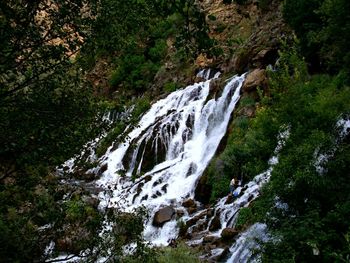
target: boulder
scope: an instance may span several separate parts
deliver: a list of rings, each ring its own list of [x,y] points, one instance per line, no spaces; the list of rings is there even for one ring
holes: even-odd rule
[[[204,236],[203,239],[203,243],[211,243],[217,240],[219,238],[215,236],[207,235],[209,236]]]
[[[204,54],[202,53],[196,58],[196,62],[195,62],[197,66],[202,68],[210,66],[213,62],[213,59],[209,58],[206,58],[208,57]]]
[[[207,174],[203,174],[199,180],[196,187],[195,192],[195,200],[196,200],[204,204],[209,204],[211,192],[211,186],[207,182],[207,178],[208,178]]]
[[[225,260],[229,254],[230,253],[229,249],[230,248],[226,246],[222,252],[215,258],[216,262],[221,262],[225,261]]]
[[[157,227],[160,227],[164,225],[164,223],[165,223],[171,220],[175,214],[175,212],[174,208],[170,206],[165,206],[167,207],[162,208],[155,213],[152,224]]]
[[[186,207],[187,208],[192,207],[196,207],[196,204],[194,200],[192,199],[188,199],[184,201],[183,200],[182,206]]]
[[[225,204],[225,205],[230,204],[234,201],[234,199],[232,195],[233,194],[229,194],[227,197]]]
[[[221,233],[221,235],[222,239],[226,240],[230,240],[232,239],[239,234],[239,231],[235,230],[237,229],[231,228],[224,228]]]
[[[208,212],[204,211],[199,214],[195,216],[187,221],[186,220],[186,224],[189,228],[190,227],[196,224],[199,219],[200,221],[200,219],[205,217],[207,213]]]
[[[98,176],[101,176],[108,168],[108,163],[106,163],[102,165],[98,171]]]
[[[221,228],[220,216],[221,215],[217,213],[211,222],[209,227],[209,231],[215,231]]]
[[[266,71],[263,69],[256,69],[254,70],[248,74],[243,84],[243,91],[246,92],[251,92],[255,90],[258,86],[264,88],[265,88],[267,84]]]

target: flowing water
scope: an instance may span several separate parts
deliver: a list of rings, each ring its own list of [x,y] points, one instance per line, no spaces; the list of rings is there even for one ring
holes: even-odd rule
[[[191,212],[183,206],[185,200],[194,199],[194,191],[198,181],[217,149],[226,131],[231,116],[239,99],[244,76],[236,76],[226,81],[225,87],[220,93],[216,90],[215,97],[210,86],[211,80],[219,77],[219,73],[214,73],[208,70],[199,72],[197,76],[207,80],[174,92],[153,104],[150,110],[144,114],[137,126],[129,128],[122,143],[116,146],[111,146],[99,160],[100,166],[108,167],[96,183],[99,188],[106,189],[99,194],[101,208],[108,207],[115,207],[127,212],[142,206],[148,210],[150,215],[145,223],[144,238],[155,245],[167,245],[179,235],[178,220],[184,222],[188,227],[187,232],[188,244],[194,246],[205,243],[205,239],[215,240],[219,239],[224,229],[234,227],[240,208],[247,206],[258,197],[261,186],[269,180],[273,168],[278,162],[278,154],[289,135],[290,127],[282,128],[274,154],[269,162],[270,166],[268,170],[256,176],[253,180],[238,188],[239,196],[233,200],[228,196],[221,199],[211,207],[203,207],[199,202],[195,202],[196,210]],[[227,262],[254,262],[257,258],[252,257],[252,250],[257,248],[256,238],[263,242],[270,238],[264,224],[255,224],[239,235],[226,256]],[[172,207],[174,213],[171,219],[160,227],[153,224],[153,215],[163,207]],[[349,133],[350,120],[340,120],[337,124],[341,140]],[[315,166],[322,172],[322,165],[334,152],[322,154],[315,152]],[[216,261],[217,257],[224,252],[224,248],[216,247],[207,250],[204,257]],[[74,169],[74,158],[65,163],[70,169]],[[94,159],[93,149],[91,155],[87,158]],[[91,148],[98,142],[100,138],[93,142]],[[112,118],[120,118],[119,115]],[[215,221],[217,226],[213,227]]]
[[[210,98],[210,80],[194,84],[184,89],[173,92],[167,97],[153,104],[151,108],[141,119],[138,125],[126,136],[126,140],[115,149],[110,148],[102,159],[102,165],[107,164],[108,168],[97,183],[101,187],[113,190],[100,193],[101,206],[117,207],[127,212],[144,205],[149,211],[151,216],[147,222],[144,234],[145,238],[155,244],[167,244],[173,239],[177,237],[177,223],[175,219],[168,222],[162,227],[156,227],[152,225],[152,216],[162,207],[171,206],[176,210],[183,211],[185,219],[188,214],[181,204],[184,199],[193,198],[196,184],[216,150],[222,138],[225,134],[231,115],[240,96],[240,89],[244,80],[244,76],[236,76],[228,80],[221,94],[215,98]],[[204,76],[210,74],[200,73]]]

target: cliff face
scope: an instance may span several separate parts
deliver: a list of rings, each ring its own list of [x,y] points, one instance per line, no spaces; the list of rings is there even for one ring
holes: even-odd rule
[[[211,62],[217,65],[224,72],[233,72],[242,73],[251,69],[258,68],[263,68],[270,64],[274,64],[277,58],[277,51],[283,39],[287,39],[291,34],[291,30],[285,24],[282,17],[281,3],[278,1],[273,1],[269,6],[262,9],[258,1],[248,1],[243,6],[236,3],[225,4],[224,1],[214,1],[208,0],[201,3],[202,8],[207,14],[207,20],[210,30],[210,36],[216,40],[218,46],[223,52]]]
[[[212,0],[198,1],[198,4],[206,16],[206,20],[209,30],[209,35],[214,42],[214,45],[210,51],[211,55],[201,53],[194,59],[188,57],[179,59],[175,45],[175,39],[170,37],[166,42],[167,46],[167,54],[152,83],[151,87],[137,96],[141,95],[147,97],[156,98],[170,92],[163,87],[175,82],[177,87],[183,87],[199,80],[194,77],[199,69],[208,67],[217,69],[224,73],[241,73],[257,68],[264,68],[270,64],[274,64],[278,56],[277,51],[280,45],[281,40],[289,38],[292,34],[290,29],[286,26],[282,18],[281,5],[280,1],[272,1],[268,7],[262,7],[259,1],[255,0],[248,1],[244,4],[238,4],[234,1],[228,4],[224,1]],[[88,79],[92,83],[97,95],[101,95],[113,98],[117,98],[121,96],[126,96],[129,98],[135,96],[121,86],[112,88],[109,83],[109,79],[113,71],[112,58],[99,58],[95,66],[88,75]]]

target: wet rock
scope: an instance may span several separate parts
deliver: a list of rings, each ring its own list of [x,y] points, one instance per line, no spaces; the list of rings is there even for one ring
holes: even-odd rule
[[[203,237],[203,243],[211,243],[218,239],[218,237],[214,236],[209,236],[211,235]]]
[[[186,208],[192,207],[196,207],[196,204],[194,200],[192,199],[188,199],[184,201],[183,200],[182,206]]]
[[[251,195],[249,196],[247,201],[249,202],[253,200],[254,199],[254,195]]]
[[[187,209],[189,214],[192,214],[196,212],[197,210],[197,208],[195,207],[190,207]]]
[[[226,205],[227,204],[231,204],[234,200],[233,196],[231,195],[233,194],[229,194],[227,197],[225,204]]]
[[[240,232],[233,228],[224,228],[221,233],[221,236],[223,240],[230,240],[237,236],[239,233]]]
[[[221,262],[225,261],[225,260],[229,254],[230,250],[229,252],[229,247],[226,246],[222,252],[217,256],[214,258],[213,259],[217,262]]]
[[[210,199],[211,191],[211,187],[207,182],[207,174],[203,174],[199,180],[196,187],[195,192],[195,200],[196,200],[204,204],[208,204]]]
[[[162,186],[161,190],[165,193],[167,193],[167,190],[168,184],[164,184],[166,185]]]
[[[176,210],[176,214],[177,218],[179,218],[183,216],[184,216],[185,212],[185,211],[181,209],[177,209],[179,210]]]
[[[186,176],[187,177],[195,173],[197,169],[197,165],[195,163],[191,163],[191,164],[187,173]]]
[[[266,71],[263,69],[256,69],[254,70],[248,74],[243,84],[243,91],[245,92],[249,92],[253,91],[258,87],[260,87],[265,88],[267,84]]]
[[[158,180],[154,182],[152,186],[154,187],[160,184],[161,182],[162,184],[162,179],[161,178],[159,179]]]
[[[108,163],[106,163],[102,165],[98,171],[98,176],[101,176],[108,168]]]
[[[153,200],[154,199],[161,196],[162,195],[160,191],[157,191],[156,193],[152,195]]]
[[[141,198],[141,202],[148,199],[148,195],[146,195]]]
[[[160,227],[164,225],[164,223],[165,223],[171,220],[175,214],[175,211],[173,207],[169,206],[162,208],[158,211],[155,213],[152,224],[155,226]]]
[[[201,232],[205,230],[207,226],[206,221],[202,221],[202,220],[198,222],[197,222],[195,226],[192,228],[192,232],[194,233],[198,232]]]
[[[221,228],[220,215],[221,214],[217,213],[211,222],[209,228],[210,231],[215,231]]]
[[[151,181],[152,177],[151,175],[148,175],[143,178],[145,182],[147,182]]]
[[[186,224],[189,227],[195,225],[197,222],[199,220],[205,216],[206,216],[206,211],[201,212],[199,215],[197,215],[187,221]]]

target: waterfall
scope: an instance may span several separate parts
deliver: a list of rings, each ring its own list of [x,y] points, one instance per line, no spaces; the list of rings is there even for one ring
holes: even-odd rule
[[[210,80],[194,84],[172,93],[165,98],[153,104],[150,110],[144,114],[137,126],[127,134],[125,141],[114,150],[111,146],[102,158],[101,165],[107,165],[107,169],[97,183],[99,187],[112,190],[100,193],[101,207],[116,207],[125,211],[130,211],[144,205],[149,211],[150,216],[145,225],[144,237],[154,244],[167,244],[172,239],[177,237],[176,219],[174,219],[160,227],[152,226],[152,217],[162,207],[170,206],[175,210],[181,210],[185,217],[189,215],[181,205],[182,201],[188,198],[193,198],[196,184],[215,152],[222,138],[225,134],[231,115],[240,96],[240,91],[245,75],[232,77],[228,80],[221,94],[214,98],[210,98]],[[208,72],[202,72],[202,76],[211,76]],[[213,77],[217,78],[219,73]]]

